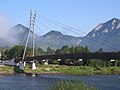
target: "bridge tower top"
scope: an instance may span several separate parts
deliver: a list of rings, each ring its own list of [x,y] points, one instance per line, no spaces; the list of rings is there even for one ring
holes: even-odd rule
[[[32,57],[34,57],[34,54],[35,50],[34,52],[35,44],[35,28],[34,30],[36,16],[36,10],[34,13],[31,9],[30,12],[30,19],[29,30],[26,42],[24,51],[22,60],[23,62],[25,57],[27,46],[28,46],[28,42],[30,37],[31,32],[32,34],[32,46],[33,48],[32,53]]]

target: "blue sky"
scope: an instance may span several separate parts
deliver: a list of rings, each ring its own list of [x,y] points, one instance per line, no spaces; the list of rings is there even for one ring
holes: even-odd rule
[[[120,19],[120,0],[1,0],[0,3],[0,15],[4,15],[8,18],[9,18],[12,23],[13,26],[20,23],[26,26],[29,20],[29,13],[30,9],[37,11],[37,16],[42,15],[51,19],[69,26],[75,28],[79,30],[87,33],[89,32],[100,23],[105,22],[115,17],[116,18]],[[62,32],[64,32],[64,34],[67,34],[77,36],[79,36],[74,33],[70,32],[67,30]],[[49,31],[45,30],[43,34]]]

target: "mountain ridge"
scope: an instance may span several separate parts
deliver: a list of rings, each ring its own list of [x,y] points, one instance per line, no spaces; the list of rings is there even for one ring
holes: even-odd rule
[[[116,18],[113,18],[108,21],[104,23],[101,23],[94,28],[84,37],[78,37],[67,35],[65,35],[59,31],[57,31],[53,30],[45,34],[40,36],[36,34],[36,41],[35,46],[37,47],[41,47],[41,48],[46,50],[47,48],[48,47],[52,47],[50,48],[54,49],[60,48],[65,45],[72,46],[88,46],[90,49],[92,46],[92,49],[90,50],[94,51],[99,50],[97,49],[102,48],[106,51],[116,51],[120,50],[120,43],[117,41],[120,41],[120,20]],[[25,45],[25,43],[29,30],[28,28],[21,24],[18,24],[16,25],[10,29],[10,33],[11,31],[12,33],[11,35],[14,42],[8,42],[0,38],[1,41],[0,44],[2,44],[2,47],[11,47],[15,45]],[[30,34],[30,37],[29,46],[32,46],[31,41],[32,43],[32,34]],[[117,50],[113,49],[116,48],[117,48]],[[109,48],[112,47],[114,48]]]
[[[84,46],[87,45],[89,47],[93,47],[94,51],[100,49],[98,48],[103,48],[104,50],[109,52],[110,51],[115,51],[120,50],[120,45],[119,47],[120,43],[117,41],[120,41],[120,20],[116,18],[114,18],[104,23],[102,23],[95,27],[92,31],[88,33],[84,39],[81,44]],[[87,44],[84,44],[85,43]]]

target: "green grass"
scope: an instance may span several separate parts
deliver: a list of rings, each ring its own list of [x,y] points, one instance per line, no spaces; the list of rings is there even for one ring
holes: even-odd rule
[[[28,64],[26,64],[24,72],[27,73],[39,73],[37,74],[42,73],[62,73],[66,74],[79,75],[88,75],[103,74],[120,74],[120,67],[115,67],[117,66],[111,67],[101,67],[85,66],[73,66],[57,65],[42,65],[38,64],[37,67],[37,69],[36,70],[32,70],[30,65]],[[13,73],[22,72],[17,68],[19,67],[9,66],[0,65],[0,73]]]
[[[58,65],[39,65],[41,64],[37,65],[37,69],[35,70],[31,70],[31,66],[30,65],[26,65],[25,70],[25,72],[30,73],[62,73],[76,75],[87,75],[102,74],[120,74],[120,67],[99,67],[85,66],[72,66]]]
[[[12,66],[13,67],[9,66],[0,65],[0,76],[13,75],[14,71],[14,67]]]
[[[13,69],[15,68],[12,66],[8,66],[0,65],[0,73],[13,73],[15,71]]]
[[[68,81],[70,80],[65,81],[61,80],[62,81],[56,81],[54,86],[50,86],[49,85],[48,90],[97,90],[96,86],[95,88],[94,85],[89,86],[89,85],[83,82],[77,81]]]

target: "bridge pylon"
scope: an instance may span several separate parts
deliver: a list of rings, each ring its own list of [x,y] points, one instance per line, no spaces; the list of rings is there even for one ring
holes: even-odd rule
[[[35,53],[34,47],[35,49],[35,28],[34,30],[36,16],[36,11],[34,12],[33,13],[31,9],[30,12],[30,19],[29,30],[26,42],[24,51],[23,55],[22,60],[19,64],[19,69],[20,69],[24,70],[25,64],[27,62],[24,61],[25,57],[28,44],[29,39],[32,32],[32,50],[33,48],[32,53],[32,57],[34,58],[34,53],[35,55],[34,51]],[[32,64],[32,68],[33,70],[37,68],[36,67],[34,59],[33,59]]]

